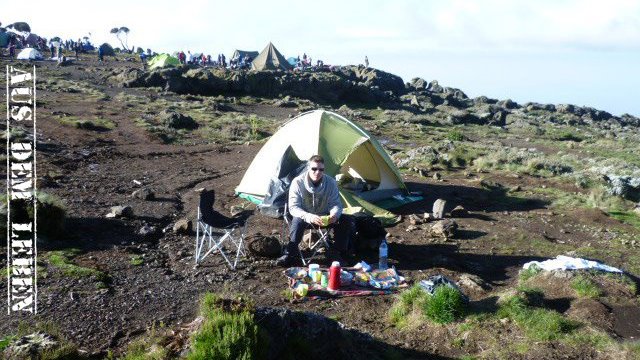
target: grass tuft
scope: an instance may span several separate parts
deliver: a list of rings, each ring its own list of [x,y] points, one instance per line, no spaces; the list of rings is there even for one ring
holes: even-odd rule
[[[389,312],[389,321],[396,326],[403,327],[408,324],[408,317],[413,311],[415,307],[419,307],[419,305],[425,301],[426,294],[417,284],[409,289],[400,294],[395,304],[391,308]]]
[[[516,322],[524,331],[529,338],[539,341],[555,340],[577,328],[578,324],[565,318],[560,314],[551,310],[531,307],[523,295],[515,295],[505,300],[501,305],[498,311],[498,316],[502,318],[509,318]]]
[[[72,250],[60,251],[51,251],[47,256],[50,264],[60,270],[63,275],[77,278],[86,277],[94,277],[96,282],[102,287],[106,287],[106,284],[110,282],[110,277],[105,273],[96,269],[84,267],[75,264],[72,260],[80,251],[76,249],[70,249]]]
[[[454,141],[462,141],[465,139],[464,135],[460,132],[456,130],[451,130],[446,134],[446,138],[449,140]]]
[[[579,275],[573,279],[571,283],[571,287],[575,290],[577,295],[580,297],[593,298],[597,298],[603,294],[603,293],[599,286],[591,279],[582,275]]]
[[[622,222],[633,226],[638,229],[640,229],[640,217],[637,213],[630,211],[610,211],[608,214],[612,217]]]
[[[187,359],[192,360],[217,359],[254,359],[264,348],[261,344],[258,327],[253,316],[253,306],[241,298],[237,301],[224,300],[213,294],[207,292],[201,302],[201,314],[204,319],[201,329],[192,336],[191,347],[191,352],[187,355]]]
[[[135,256],[131,256],[130,263],[134,266],[139,266],[144,264],[144,261],[142,257],[138,255],[133,255]]]
[[[426,317],[437,323],[444,324],[450,323],[463,317],[465,313],[465,305],[463,297],[460,291],[454,288],[447,286],[439,286],[434,292],[433,296],[427,296],[423,306],[423,311]]]

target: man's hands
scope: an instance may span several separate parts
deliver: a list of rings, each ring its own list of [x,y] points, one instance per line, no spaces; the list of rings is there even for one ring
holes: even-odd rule
[[[321,227],[324,225],[322,219],[322,217],[314,214],[311,214],[310,218],[309,219],[311,224]],[[338,219],[336,215],[335,214],[329,216],[329,224],[331,224],[335,223]]]
[[[317,226],[321,226],[323,225],[322,220],[323,219],[319,216],[314,214],[311,214],[310,219],[310,224],[316,225]]]

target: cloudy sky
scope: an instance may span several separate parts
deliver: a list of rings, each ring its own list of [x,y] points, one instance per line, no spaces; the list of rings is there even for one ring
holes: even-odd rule
[[[640,117],[640,93],[637,89],[640,82],[640,0],[452,0],[340,1],[326,0],[321,2],[245,0],[241,2],[223,1],[150,1],[112,0],[94,3],[83,1],[34,1],[22,0],[15,12],[3,11],[0,20],[4,25],[17,21],[27,21],[35,33],[45,37],[76,38],[90,34],[94,43],[110,42],[114,47],[120,43],[108,32],[113,27],[126,26],[131,29],[128,44],[159,51],[188,50],[216,55],[221,52],[229,55],[236,49],[260,51],[271,40],[286,57],[307,54],[328,64],[359,64],[368,56],[371,66],[399,75],[407,82],[414,77],[438,81],[441,85],[459,88],[472,97],[483,95],[500,99],[510,98],[518,102],[567,103],[590,106],[620,115],[626,112]],[[12,8],[8,0],[0,0],[3,10]]]

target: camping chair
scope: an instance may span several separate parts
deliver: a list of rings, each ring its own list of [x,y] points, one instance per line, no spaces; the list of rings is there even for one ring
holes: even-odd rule
[[[228,218],[214,210],[213,206],[215,199],[215,192],[212,190],[203,190],[200,195],[200,200],[198,210],[197,232],[196,237],[195,268],[210,254],[215,253],[220,254],[232,270],[235,270],[240,256],[246,256],[244,248],[244,239],[246,232],[247,222],[240,223]],[[225,251],[230,252],[229,256]]]
[[[310,227],[304,231],[310,233],[306,244],[308,249],[312,253],[306,259],[300,245],[298,248],[299,254],[303,264],[305,266],[313,260],[321,251],[328,252],[331,248],[329,240],[329,227],[319,227],[315,225],[309,225]],[[281,243],[283,247],[286,246],[289,240],[291,216],[288,211],[288,204],[285,202],[283,217],[283,225],[281,239]],[[314,242],[314,235],[318,237]],[[304,241],[304,235],[302,242]]]

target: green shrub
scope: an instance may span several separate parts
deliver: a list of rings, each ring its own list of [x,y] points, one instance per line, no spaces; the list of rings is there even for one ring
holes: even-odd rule
[[[534,308],[530,307],[527,300],[521,295],[516,295],[509,298],[502,303],[498,311],[498,316],[502,318],[509,318],[516,322],[524,331],[529,338],[540,341],[554,340],[571,331],[577,327],[576,324],[566,319],[560,314],[554,311],[540,308]]]
[[[0,352],[2,352],[12,341],[16,339],[16,336],[7,336],[1,339],[0,340]]]
[[[596,283],[591,279],[581,275],[574,278],[571,283],[571,287],[576,291],[576,293],[579,297],[596,298],[602,295],[602,291]]]
[[[142,257],[138,255],[134,255],[133,257],[132,255],[130,261],[131,265],[135,266],[139,266],[143,264],[144,262],[144,261]]]
[[[243,300],[236,302],[221,299],[210,293],[206,293],[201,303],[201,314],[204,318],[201,329],[192,336],[191,345],[191,350],[186,359],[193,360],[216,359],[251,359],[258,358],[258,355],[264,348],[259,335],[259,330],[254,318],[252,305],[248,304]]]
[[[445,165],[449,166],[455,166],[464,167],[471,163],[481,155],[477,149],[462,145],[463,146],[458,146],[452,151],[448,155],[448,160]]]
[[[571,141],[580,142],[584,140],[582,136],[572,133],[568,131],[564,131],[555,136],[554,139],[560,141]]]
[[[559,162],[541,158],[535,158],[528,161],[527,164],[531,173],[537,173],[541,175],[551,175],[555,176],[573,172],[573,168],[570,166]]]
[[[446,138],[449,140],[454,141],[462,141],[465,139],[464,135],[460,132],[456,130],[451,130],[446,134]]]
[[[401,293],[389,312],[389,319],[392,324],[401,327],[407,324],[407,317],[408,317],[414,309],[414,305],[417,305],[424,301],[426,294],[417,284],[411,288]]]
[[[438,286],[432,295],[426,297],[423,306],[424,315],[431,320],[437,323],[444,324],[452,322],[464,316],[465,310],[465,306],[463,297],[459,290],[448,286]]]

